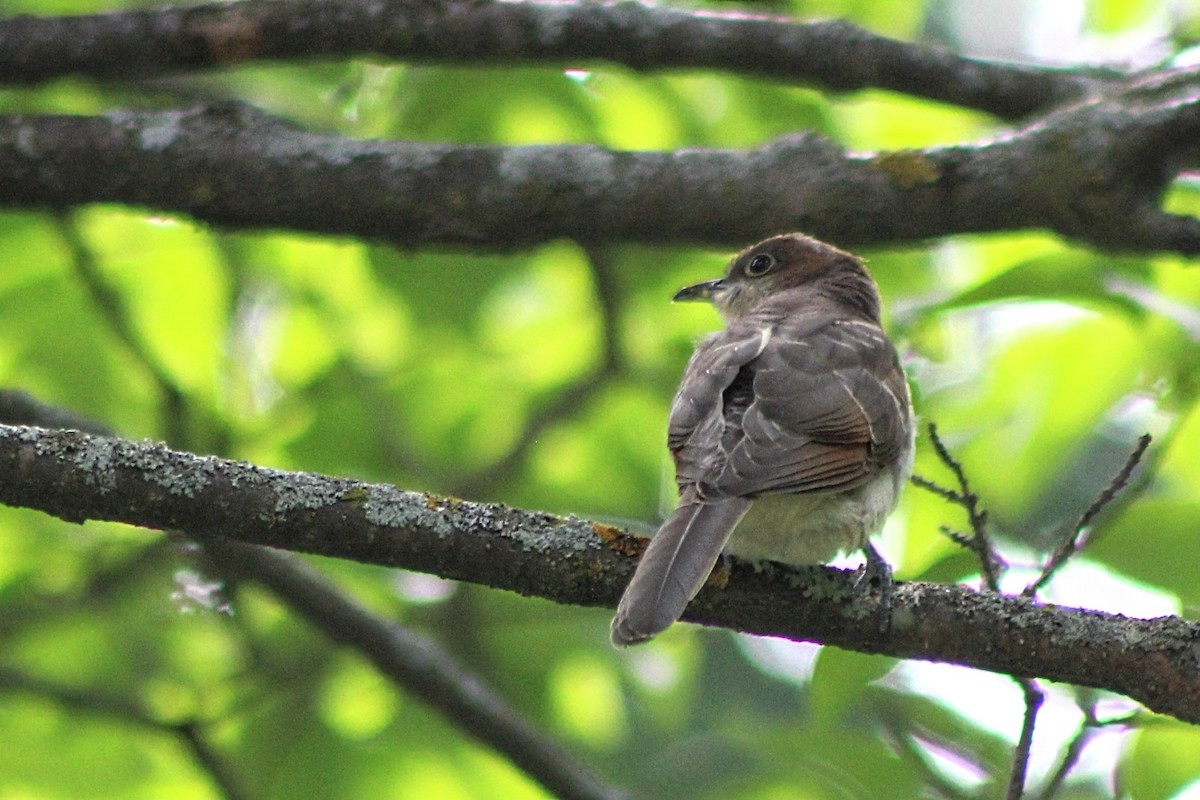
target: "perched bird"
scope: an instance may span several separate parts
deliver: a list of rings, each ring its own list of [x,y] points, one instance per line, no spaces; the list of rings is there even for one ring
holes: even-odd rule
[[[892,511],[912,469],[915,427],[909,391],[895,348],[881,328],[879,291],[860,258],[800,233],[772,237],[742,251],[731,261],[725,277],[681,289],[674,300],[711,300],[727,326],[700,342],[687,366],[669,413],[668,444],[675,464],[680,503],[651,540],[621,600],[610,630],[613,643],[621,647],[648,640],[674,623],[708,577],[722,551],[745,559],[798,565],[826,562],[841,552],[864,551],[864,577],[878,577],[886,602],[890,602],[891,570],[869,541]]]

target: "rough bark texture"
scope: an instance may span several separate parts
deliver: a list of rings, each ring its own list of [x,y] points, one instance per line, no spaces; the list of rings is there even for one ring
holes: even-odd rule
[[[149,528],[175,528],[200,538],[214,537],[427,572],[572,604],[614,606],[645,540],[603,524],[489,504],[474,503],[344,479],[281,471],[77,432],[0,426],[0,503],[37,509],[70,521],[114,520]],[[913,583],[898,584],[890,631],[879,633],[877,598],[854,589],[851,575],[831,568],[757,570],[736,562],[728,574],[710,582],[693,603],[684,619],[761,634],[822,642],[860,651],[955,663],[1020,676],[1032,676],[1118,691],[1161,713],[1200,723],[1200,625],[1175,618],[1143,620],[1096,612],[1042,605],[1023,599],[974,592],[961,587]]]
[[[729,248],[786,230],[802,230],[845,247],[911,241],[958,233],[1045,227],[1106,249],[1200,253],[1200,221],[1159,211],[1160,194],[1181,168],[1200,160],[1200,70],[1167,74],[1117,97],[1073,105],[994,143],[852,156],[824,137],[803,133],[748,150],[613,151],[590,145],[501,147],[354,140],[307,132],[246,106],[231,104],[170,111],[119,111],[96,117],[0,116],[0,205],[64,207],[94,202],[118,202],[178,212],[229,227],[277,227],[387,239],[405,245],[448,243],[498,248],[523,246],[565,237],[587,242],[705,243]]]
[[[22,16],[0,21],[0,83],[30,83],[75,73],[100,78],[151,77],[182,70],[206,69],[249,60],[373,56],[410,61],[454,63],[545,63],[576,67],[598,59],[642,70],[716,69],[781,80],[813,83],[839,92],[875,86],[978,109],[1012,120],[1083,97],[1119,81],[1119,74],[1048,69],[975,60],[938,48],[916,46],[883,37],[842,21],[800,22],[742,13],[723,14],[633,3],[382,0],[248,0],[241,2],[124,11],[69,17]]]

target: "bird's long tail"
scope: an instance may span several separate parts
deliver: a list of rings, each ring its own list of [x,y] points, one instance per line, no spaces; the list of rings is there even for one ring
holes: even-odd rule
[[[729,498],[711,502],[699,499],[694,488],[684,490],[679,507],[668,517],[649,544],[620,602],[611,627],[611,639],[615,646],[626,646],[646,641],[667,628],[681,616],[685,608],[707,579],[730,535],[747,512],[752,502],[746,498]]]

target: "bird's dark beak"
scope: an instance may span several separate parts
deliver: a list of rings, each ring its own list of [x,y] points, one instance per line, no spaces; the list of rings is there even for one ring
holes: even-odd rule
[[[715,292],[719,290],[724,284],[724,279],[716,279],[686,287],[678,291],[673,297],[673,301],[696,301],[700,300],[711,301]]]

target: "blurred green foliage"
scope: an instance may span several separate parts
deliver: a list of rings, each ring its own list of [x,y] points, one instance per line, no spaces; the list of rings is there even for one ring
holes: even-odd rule
[[[669,305],[675,288],[719,274],[728,254],[628,245],[593,254],[567,241],[506,255],[451,249],[418,251],[283,232],[226,232],[137,209],[98,205],[63,215],[9,208],[0,215],[0,381],[99,420],[123,433],[278,467],[319,471],[653,528],[673,499],[663,433],[668,402],[694,339],[719,323],[710,308]],[[30,512],[0,512],[0,670],[0,714],[0,798],[213,798],[220,794],[171,726],[194,722],[252,797],[540,798],[544,790],[348,653],[335,649],[254,587],[225,587],[233,612],[216,609],[187,547],[150,532],[92,523],[79,529]],[[1155,484],[1102,525],[1087,556],[1135,592],[1152,590],[1168,607],[1195,615],[1200,432],[1200,273],[1175,257],[1112,258],[1033,231],[868,251],[925,420],[935,421],[980,493],[1013,563],[1034,563],[1107,482],[1145,429],[1157,434]],[[969,796],[995,796],[1004,783],[1022,708],[985,699],[963,706],[928,690],[893,660],[796,646],[773,654],[723,632],[678,626],[648,648],[618,654],[607,646],[608,614],[352,565],[320,563],[345,589],[381,612],[434,635],[522,710],[612,781],[654,798],[935,797],[948,784]],[[614,148],[747,147],[799,129],[817,130],[854,149],[914,147],[980,139],[998,128],[984,115],[875,91],[848,97],[706,72],[648,76],[593,63],[576,68],[405,66],[358,59],[344,63],[254,65],[185,79],[147,93],[74,79],[0,92],[2,111],[90,113],[124,105],[170,105],[172,90],[240,98],[314,128],[346,135],[462,142],[593,142]],[[1195,728],[1165,721],[1111,740],[1123,759],[1086,768],[1068,784],[1071,798],[1111,797],[1114,774],[1126,797],[1169,798],[1200,775]],[[938,528],[962,526],[961,512],[911,488],[883,538],[901,579],[972,580],[976,567]],[[919,37],[933,8],[871,0],[793,1],[785,9],[799,16],[841,16],[897,38]],[[1144,22],[1153,3],[1093,0],[1085,24],[1109,34]],[[72,13],[139,5],[108,0],[6,1],[0,12]],[[1037,741],[1034,778],[1044,777],[1068,735],[1051,723]],[[1184,212],[1200,207],[1196,185],[1180,182],[1167,203]],[[916,471],[946,483],[950,478],[922,440]],[[1061,717],[1073,726],[1069,688],[1059,688]]]

